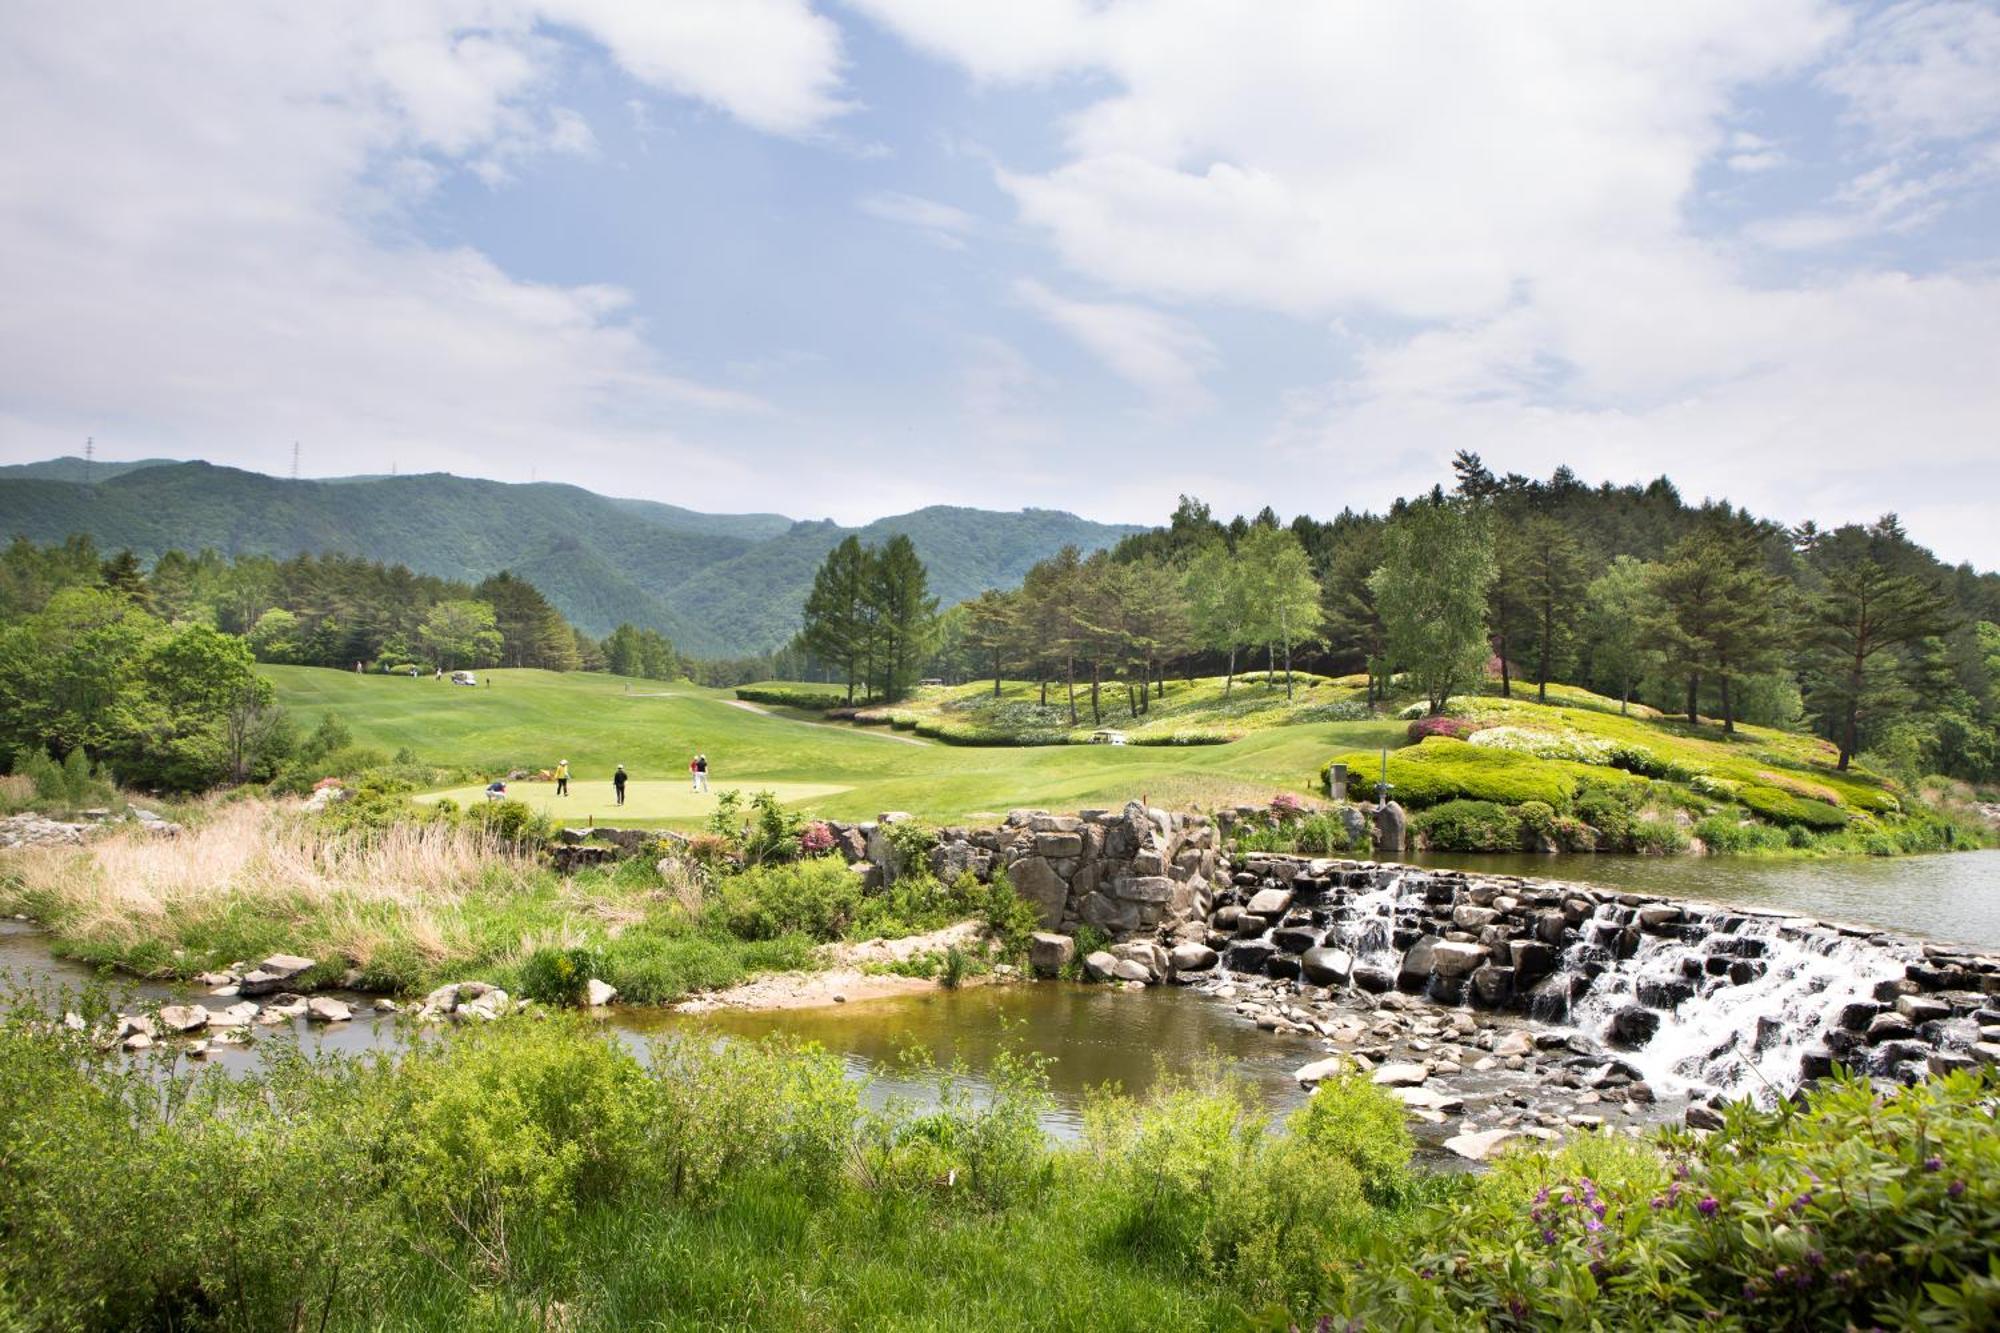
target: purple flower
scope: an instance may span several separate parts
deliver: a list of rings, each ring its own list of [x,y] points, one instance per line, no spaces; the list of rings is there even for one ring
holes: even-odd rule
[[[1719,1202],[1712,1196],[1705,1196],[1697,1205],[1699,1213],[1704,1217],[1713,1217],[1719,1208]]]
[[[1923,1166],[1926,1172],[1936,1172],[1942,1170],[1944,1163],[1942,1158],[1938,1156],[1931,1156],[1924,1161]]]
[[[1826,1261],[1824,1253],[1816,1249],[1810,1249],[1805,1256],[1806,1262],[1813,1267],[1822,1267]]]
[[[1585,1224],[1586,1230],[1592,1233],[1597,1233],[1603,1231],[1603,1223],[1596,1217],[1592,1217],[1587,1219]]]
[[[1545,1186],[1538,1191],[1533,1202],[1538,1206],[1547,1203],[1549,1198],[1549,1191]]]
[[[1554,1245],[1558,1239],[1555,1230],[1544,1228],[1541,1233],[1541,1237],[1544,1243],[1548,1245]]]
[[[1801,1212],[1811,1203],[1813,1196],[1810,1190],[1797,1195],[1791,1206],[1792,1210],[1796,1213]]]
[[[1607,1207],[1605,1203],[1601,1201],[1595,1201],[1589,1206],[1597,1219],[1602,1219],[1606,1215]]]
[[[1963,1195],[1967,1187],[1966,1182],[1961,1179],[1955,1179],[1949,1185],[1947,1191],[1949,1197],[1956,1199]]]
[[[1656,1211],[1660,1210],[1667,1206],[1667,1201],[1665,1197],[1655,1195],[1650,1201],[1650,1207]]]

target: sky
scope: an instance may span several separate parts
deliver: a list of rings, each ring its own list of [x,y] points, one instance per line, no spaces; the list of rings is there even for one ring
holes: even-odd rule
[[[1629,482],[1670,474],[1689,498],[1725,497],[1781,521],[1866,521],[1890,510],[1945,559],[2000,567],[2000,6],[1987,0],[1451,3],[1404,0],[348,0],[338,4],[12,0],[0,18],[0,458],[188,456],[280,474],[329,475],[420,470],[573,484],[702,508],[860,521],[933,503],[1065,509],[1101,520],[1159,522],[1186,492],[1224,513],[1375,508],[1448,479],[1453,451],[1476,450],[1495,471]]]

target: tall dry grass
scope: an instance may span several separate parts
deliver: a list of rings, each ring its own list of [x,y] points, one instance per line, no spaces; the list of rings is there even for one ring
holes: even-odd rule
[[[460,911],[470,895],[505,891],[535,873],[534,863],[480,829],[448,824],[399,825],[364,837],[327,831],[294,808],[257,800],[217,805],[197,826],[170,840],[133,830],[115,833],[80,848],[37,847],[11,852],[0,865],[0,904],[33,915],[66,939],[116,948],[151,938],[186,942],[225,933],[221,927],[248,916],[295,929],[301,939],[365,968],[386,937],[401,936],[426,958],[449,958],[463,933]]]

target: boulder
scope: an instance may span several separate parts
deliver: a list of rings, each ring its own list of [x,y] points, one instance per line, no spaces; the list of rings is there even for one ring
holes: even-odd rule
[[[1487,964],[1476,969],[1470,976],[1471,988],[1475,1002],[1483,1007],[1500,1008],[1510,1003],[1513,997],[1516,977],[1512,968]]]
[[[173,1033],[186,1033],[205,1029],[209,1023],[209,1014],[205,1007],[197,1005],[168,1005],[161,1008],[158,1014],[158,1024]]]
[[[1533,1038],[1527,1031],[1517,1030],[1504,1035],[1493,1047],[1494,1055],[1501,1058],[1524,1057],[1532,1053],[1536,1047]]]
[[[1268,888],[1259,891],[1251,897],[1245,909],[1250,914],[1268,918],[1280,917],[1289,907],[1294,899],[1291,889]]]
[[[1626,1005],[1617,1010],[1610,1020],[1608,1038],[1613,1044],[1628,1048],[1643,1046],[1657,1033],[1661,1019],[1659,1012],[1637,1005]]]
[[[508,1012],[510,996],[503,990],[492,987],[468,1002],[461,996],[457,1010],[460,1014],[488,1021],[497,1020]]]
[[[1913,1024],[1951,1017],[1952,1009],[1948,1003],[1927,996],[1905,995],[1897,998],[1895,1005],[1896,1011]]]
[[[1424,1065],[1405,1062],[1393,1062],[1380,1065],[1371,1077],[1371,1083],[1387,1087],[1410,1087],[1422,1084],[1429,1076],[1429,1072]]]
[[[1178,945],[1170,952],[1170,960],[1173,970],[1178,973],[1189,973],[1209,971],[1216,967],[1220,957],[1215,950],[1202,944],[1190,942]]]
[[[310,1022],[329,1023],[349,1021],[352,1017],[352,1011],[349,1005],[337,999],[322,996],[309,999],[306,1008],[306,1016]]]
[[[1067,904],[1069,888],[1044,858],[1028,857],[1013,864],[1008,870],[1009,881],[1022,899],[1033,904],[1040,913],[1043,926],[1051,929],[1060,924]]]
[[[1476,931],[1497,921],[1501,914],[1490,908],[1467,904],[1456,907],[1452,913],[1452,922],[1459,930]]]
[[[1357,966],[1352,973],[1353,984],[1362,991],[1372,994],[1383,994],[1392,990],[1396,984],[1396,975],[1384,968],[1369,966]]]
[[[587,1004],[591,1007],[601,1007],[610,1005],[618,995],[618,989],[599,979],[593,978],[587,982],[585,996]]]
[[[1032,970],[1040,976],[1056,976],[1075,958],[1076,948],[1074,940],[1066,935],[1045,931],[1037,931],[1030,937],[1029,960]]]
[[[1101,981],[1116,979],[1116,968],[1120,960],[1107,951],[1100,950],[1087,956],[1084,961],[1085,974],[1090,980]]]
[[[1311,1087],[1325,1080],[1337,1077],[1351,1067],[1351,1062],[1346,1056],[1334,1055],[1305,1065],[1296,1070],[1294,1076],[1301,1085]]]
[[[224,1009],[208,1012],[208,1027],[212,1029],[221,1028],[240,1028],[248,1025],[257,1017],[258,1007],[254,1002],[244,1001]]]
[[[1149,983],[1157,980],[1157,973],[1148,965],[1136,958],[1115,958],[1111,974],[1118,980],[1145,983]]]
[[[1518,985],[1528,986],[1553,972],[1557,961],[1554,949],[1542,942],[1530,940],[1514,940],[1509,943],[1507,954]]]
[[[1687,1128],[1705,1130],[1721,1130],[1724,1126],[1724,1119],[1721,1113],[1713,1107],[1699,1102],[1691,1104],[1685,1109],[1683,1118]]]
[[[1478,1162],[1486,1161],[1496,1149],[1508,1140],[1517,1136],[1513,1130],[1501,1128],[1477,1132],[1460,1134],[1444,1140],[1443,1148],[1467,1160]]]
[[[1899,1013],[1891,1011],[1877,1014],[1869,1023],[1866,1033],[1867,1040],[1872,1044],[1888,1041],[1904,1040],[1914,1036],[1914,1027],[1908,1019]]]
[[[1331,986],[1345,984],[1353,970],[1355,961],[1352,954],[1342,949],[1330,947],[1314,947],[1306,950],[1301,957],[1301,967],[1305,979],[1318,986]]]
[[[1402,957],[1397,982],[1399,988],[1409,990],[1420,990],[1426,985],[1432,971],[1435,950],[1443,942],[1432,936],[1423,936],[1411,945]]]
[[[1466,976],[1485,963],[1491,951],[1482,945],[1444,941],[1435,945],[1432,951],[1432,972],[1438,976],[1450,978]]]
[[[1452,1114],[1464,1109],[1463,1097],[1422,1086],[1402,1086],[1391,1089],[1392,1095],[1406,1107],[1415,1110],[1446,1114]]]

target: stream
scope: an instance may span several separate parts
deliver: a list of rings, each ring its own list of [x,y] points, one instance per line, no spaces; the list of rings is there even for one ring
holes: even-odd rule
[[[1190,988],[1162,986],[1134,989],[1047,982],[1030,985],[984,986],[815,1009],[728,1011],[686,1016],[662,1010],[614,1007],[600,1020],[641,1053],[651,1038],[680,1030],[708,1033],[719,1039],[755,1039],[778,1033],[817,1043],[838,1056],[852,1076],[867,1083],[867,1102],[932,1101],[935,1081],[902,1068],[902,1053],[917,1051],[940,1067],[959,1062],[974,1098],[984,1095],[998,1055],[1006,1047],[1044,1058],[1053,1101],[1043,1126],[1058,1138],[1078,1135],[1090,1090],[1109,1083],[1140,1095],[1166,1070],[1184,1070],[1211,1053],[1251,1085],[1275,1113],[1304,1099],[1292,1071],[1327,1052],[1318,1038],[1260,1031],[1226,1003]],[[1412,858],[1416,864],[1556,878],[1695,900],[1788,910],[1821,918],[1865,922],[1937,939],[2000,948],[2000,851],[1879,860],[1771,862],[1719,857],[1469,856]],[[249,1046],[212,1046],[205,1063],[224,1069],[247,1069],[275,1033],[289,1031],[308,1046],[331,1052],[359,1053],[400,1042],[406,1029],[391,1015],[375,1013],[370,996],[344,995],[355,1007],[354,1021],[324,1026],[293,1020],[276,1028],[256,1027]],[[20,922],[0,922],[0,979],[77,987],[96,979],[88,967],[52,957],[41,933]],[[202,989],[108,978],[108,985],[141,1001],[201,1001]]]

